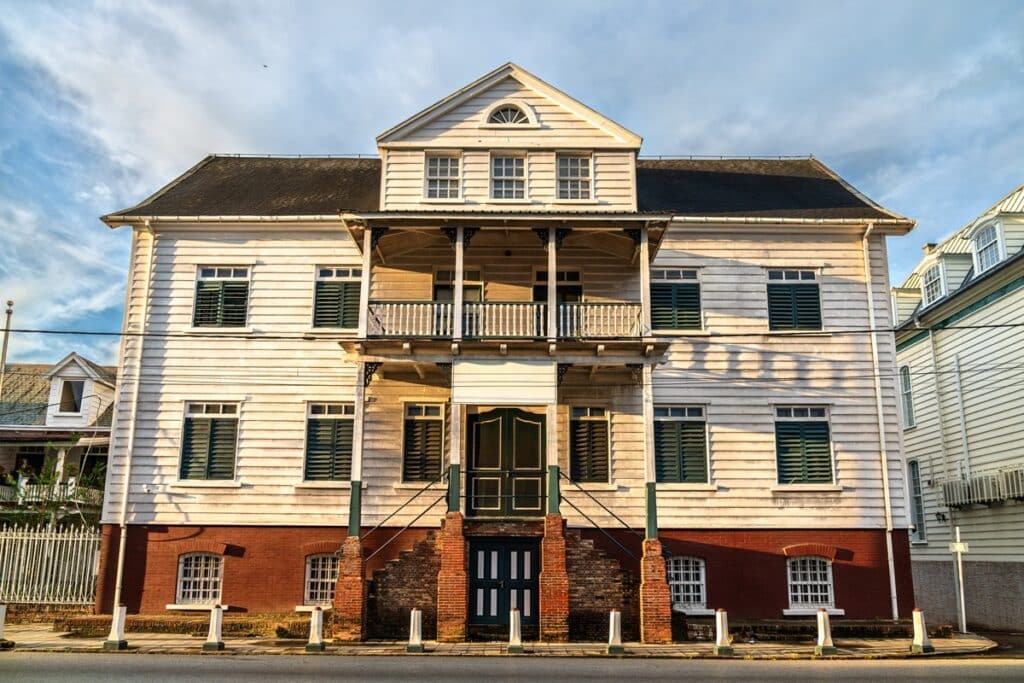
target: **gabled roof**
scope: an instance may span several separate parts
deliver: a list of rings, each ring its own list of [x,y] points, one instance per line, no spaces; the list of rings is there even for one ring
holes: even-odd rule
[[[378,145],[384,146],[398,140],[474,97],[486,91],[507,78],[511,78],[550,100],[618,140],[624,145],[638,149],[643,142],[640,136],[608,118],[512,62],[508,62],[424,109],[377,136]]]
[[[116,377],[115,372],[113,368],[108,368],[98,365],[75,352],[71,352],[64,358],[53,366],[49,371],[44,374],[45,378],[50,379],[59,374],[61,370],[70,364],[75,363],[81,367],[91,379],[102,383],[112,387],[115,385]]]

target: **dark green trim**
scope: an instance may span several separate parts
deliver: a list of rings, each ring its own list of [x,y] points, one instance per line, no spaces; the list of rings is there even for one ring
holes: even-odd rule
[[[351,481],[349,513],[348,536],[358,538],[361,532],[361,481]]]
[[[932,330],[942,329],[946,328],[1024,286],[1024,276],[1021,276],[985,296],[971,304],[951,314],[940,321],[930,326]],[[926,329],[897,344],[897,351],[901,351],[927,337],[928,330]]]
[[[559,469],[558,465],[548,465],[548,501],[547,510],[548,514],[560,514],[560,508]]]
[[[656,540],[658,536],[657,507],[656,494],[656,483],[652,482],[647,482],[646,487],[646,539],[651,540]]]
[[[460,466],[457,462],[449,465],[448,498],[448,512],[459,512],[460,508]]]

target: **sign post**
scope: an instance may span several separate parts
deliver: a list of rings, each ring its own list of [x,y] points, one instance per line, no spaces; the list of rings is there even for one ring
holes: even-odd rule
[[[956,557],[956,574],[959,603],[959,608],[958,612],[959,620],[960,632],[967,633],[966,625],[964,581],[962,557],[969,552],[968,543],[961,541],[960,529],[958,525],[955,529],[955,541],[949,544],[949,549]]]

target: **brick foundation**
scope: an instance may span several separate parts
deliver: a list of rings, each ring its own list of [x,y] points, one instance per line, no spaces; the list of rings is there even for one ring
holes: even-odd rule
[[[661,543],[655,539],[646,539],[643,544],[643,555],[641,560],[640,609],[640,629],[642,642],[649,644],[672,643],[672,634],[671,600],[666,573],[666,564],[663,556]]]
[[[402,551],[398,558],[390,560],[384,568],[374,572],[367,607],[367,636],[372,639],[405,640],[409,635],[409,618],[411,609],[418,608],[422,613],[422,638],[429,640],[436,639],[438,580],[440,557],[436,532],[432,531],[424,538],[414,542],[410,549]],[[403,544],[407,541],[403,538],[395,542]]]
[[[366,621],[366,596],[365,563],[362,546],[359,538],[350,537],[345,539],[340,552],[339,572],[334,601],[334,639],[344,642],[358,642],[364,638]]]
[[[467,635],[468,587],[468,573],[466,541],[463,532],[463,515],[458,512],[448,512],[445,518],[444,527],[439,535],[440,569],[437,579],[437,640],[441,642],[460,642],[465,640]]]
[[[544,521],[544,536],[541,542],[541,568],[539,580],[540,640],[548,642],[568,642],[569,632],[570,587],[567,571],[566,542],[563,517],[559,514],[547,514]]]

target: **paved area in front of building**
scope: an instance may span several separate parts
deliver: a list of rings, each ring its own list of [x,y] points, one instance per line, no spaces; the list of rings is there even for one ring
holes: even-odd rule
[[[275,655],[303,653],[305,641],[265,638],[230,638],[225,640],[225,650],[205,654],[201,649],[204,638],[176,634],[132,633],[126,635],[129,645],[127,652],[152,654]],[[68,633],[54,632],[48,624],[8,625],[6,637],[15,642],[17,651],[81,652],[102,652],[103,639],[71,637]],[[865,639],[837,639],[838,654],[831,657],[842,659],[894,658],[910,656],[910,639]],[[796,659],[813,657],[814,643],[767,642],[733,643],[735,659]],[[624,644],[625,656],[655,658],[695,658],[714,657],[712,642],[688,642],[669,645]],[[525,655],[563,657],[589,657],[606,656],[605,645],[598,643],[550,643],[528,642],[523,645]],[[468,656],[509,655],[506,643],[438,643],[430,641],[424,643],[425,655]],[[996,647],[996,643],[982,636],[957,634],[953,637],[932,640],[936,650],[932,656],[979,654]],[[405,655],[406,643],[393,641],[335,645],[328,641],[325,655]]]

